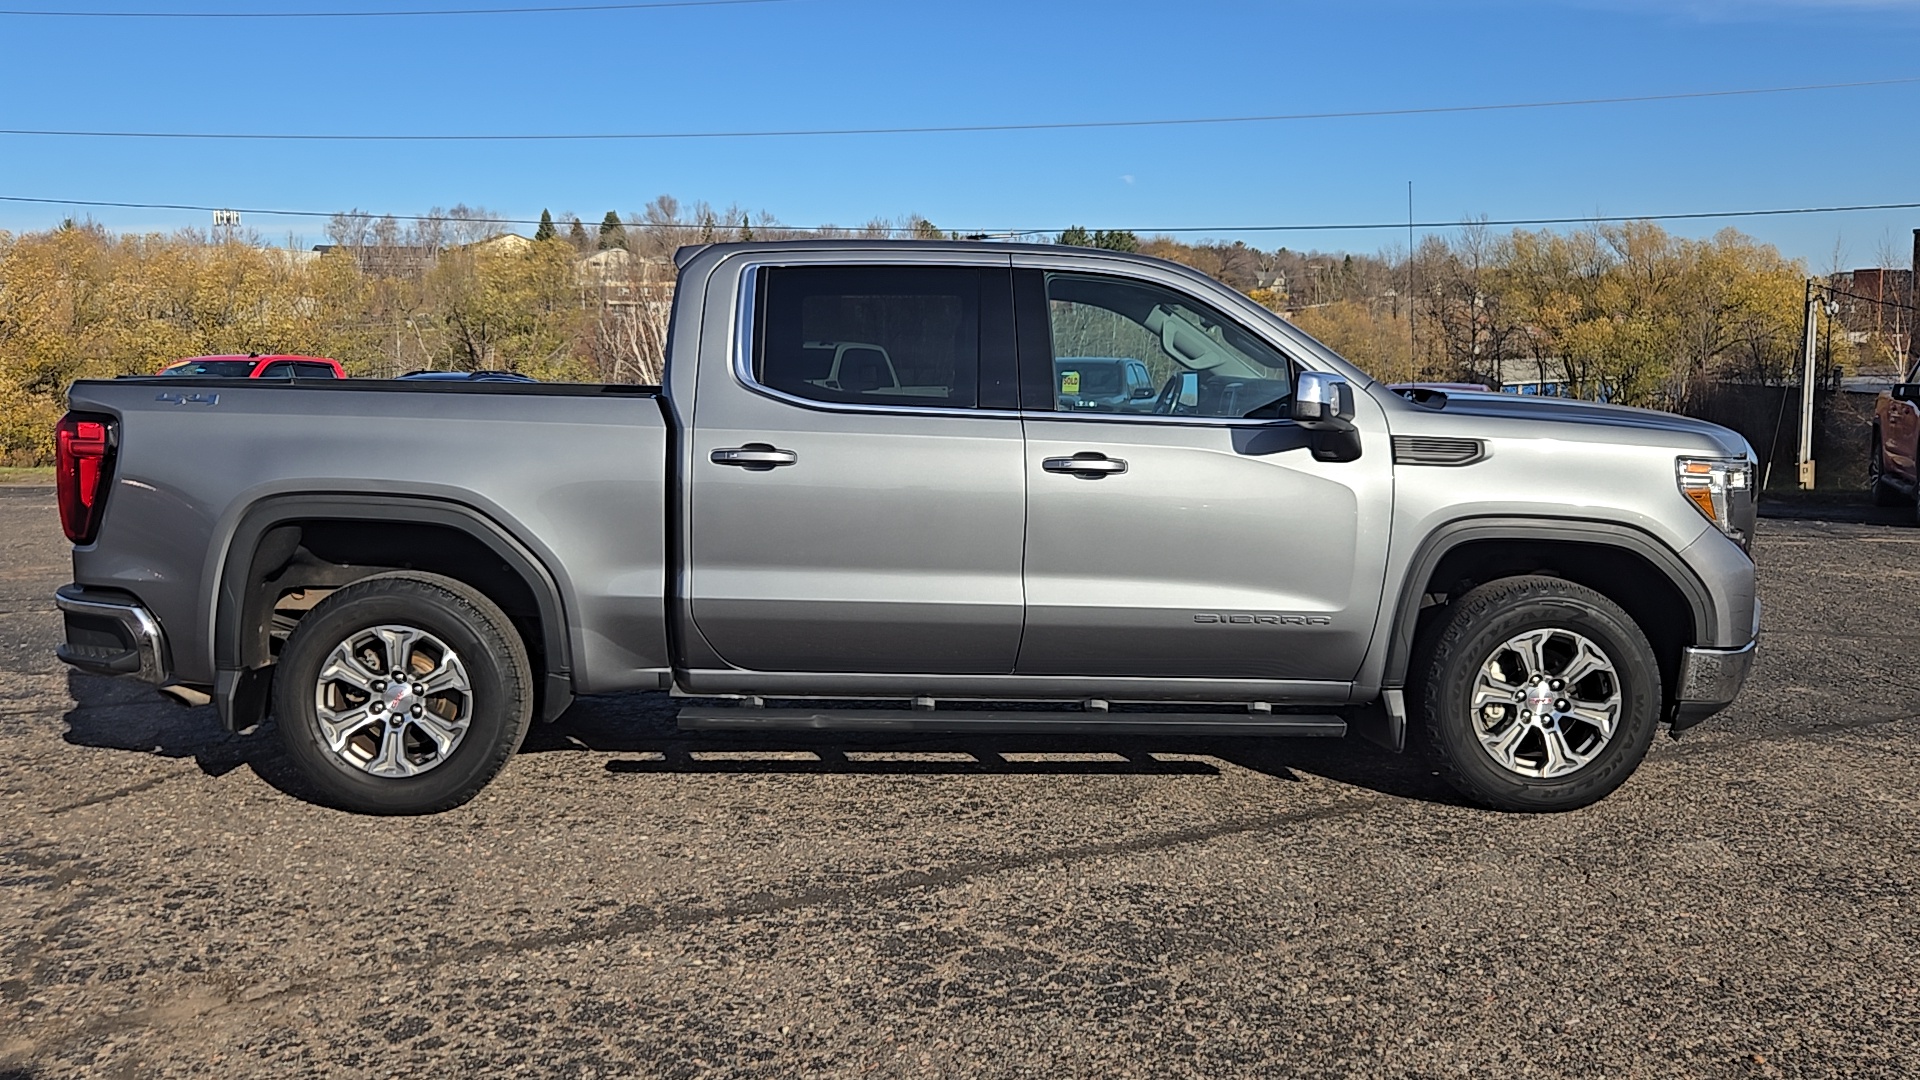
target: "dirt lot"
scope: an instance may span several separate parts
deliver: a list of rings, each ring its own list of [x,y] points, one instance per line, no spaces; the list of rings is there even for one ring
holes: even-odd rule
[[[1910,1076],[1920,1072],[1920,858],[1919,528],[1886,524],[1767,520],[1759,544],[1767,632],[1753,680],[1739,704],[1678,744],[1663,739],[1626,789],[1586,812],[1529,819],[1464,809],[1417,763],[1350,741],[679,737],[659,695],[585,699],[467,808],[424,820],[365,819],[296,799],[270,731],[224,736],[209,710],[180,710],[133,684],[70,676],[51,656],[59,628],[48,599],[68,568],[47,488],[0,491],[0,1077],[201,1075],[1116,1076]]]

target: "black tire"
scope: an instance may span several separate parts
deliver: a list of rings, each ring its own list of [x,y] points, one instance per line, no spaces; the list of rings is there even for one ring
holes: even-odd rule
[[[526,649],[508,617],[481,593],[454,579],[406,571],[363,579],[333,592],[299,621],[280,655],[273,697],[280,737],[290,759],[323,802],[344,810],[377,815],[434,814],[466,803],[491,781],[522,743],[533,715],[534,680]],[[416,775],[382,777],[352,763],[349,752],[331,749],[320,722],[321,701],[329,691],[320,685],[320,675],[337,648],[375,627],[397,624],[424,632],[423,645],[388,650],[407,653],[407,663],[433,664],[427,641],[456,653],[467,689],[432,701],[455,700],[454,710],[466,715],[464,731],[443,754],[416,732],[408,745],[427,748],[421,756],[433,762]],[[377,747],[384,728],[374,719],[355,745]]]
[[[1415,716],[1423,728],[1429,753],[1443,777],[1469,800],[1492,809],[1528,812],[1566,811],[1586,806],[1615,791],[1641,763],[1656,733],[1662,697],[1661,671],[1645,634],[1621,608],[1592,589],[1559,579],[1529,575],[1499,580],[1479,587],[1456,599],[1422,636],[1414,663]],[[1527,776],[1503,766],[1481,742],[1472,700],[1476,681],[1499,649],[1518,636],[1541,630],[1555,630],[1589,640],[1611,664],[1619,711],[1611,735],[1589,761],[1570,772],[1554,777]],[[1590,739],[1598,729],[1579,728]]]
[[[1874,505],[1881,507],[1892,507],[1905,505],[1913,501],[1908,498],[1905,493],[1888,483],[1884,476],[1882,443],[1876,431],[1868,466],[1869,482]]]

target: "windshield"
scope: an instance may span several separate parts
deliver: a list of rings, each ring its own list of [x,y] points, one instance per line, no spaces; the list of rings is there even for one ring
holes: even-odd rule
[[[220,361],[198,361],[176,364],[162,370],[160,374],[166,376],[200,376],[246,378],[250,376],[256,362],[252,360],[222,360]]]

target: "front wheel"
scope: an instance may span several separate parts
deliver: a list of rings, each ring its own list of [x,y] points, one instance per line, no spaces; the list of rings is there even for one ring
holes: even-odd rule
[[[1564,811],[1589,805],[1620,787],[1645,756],[1657,728],[1662,689],[1658,664],[1644,633],[1616,604],[1589,588],[1555,578],[1532,576],[1498,580],[1461,595],[1423,637],[1419,664],[1418,711],[1441,774],[1466,797],[1482,806],[1509,811]]]
[[[364,579],[333,592],[298,623],[282,651],[275,679],[275,706],[281,740],[291,760],[327,803],[356,812],[389,815],[434,813],[466,803],[498,773],[523,740],[532,715],[533,678],[525,647],[507,616],[483,594],[453,579],[418,573],[395,573]]]

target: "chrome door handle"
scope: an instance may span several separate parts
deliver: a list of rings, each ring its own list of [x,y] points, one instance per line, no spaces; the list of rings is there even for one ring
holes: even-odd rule
[[[1084,478],[1097,478],[1126,472],[1128,468],[1127,462],[1121,459],[1109,458],[1097,452],[1081,452],[1069,457],[1051,457],[1043,459],[1042,467],[1045,471],[1073,475]]]
[[[797,453],[790,450],[780,449],[764,444],[751,444],[742,447],[714,449],[709,458],[714,464],[744,467],[750,469],[763,470],[797,463]]]

